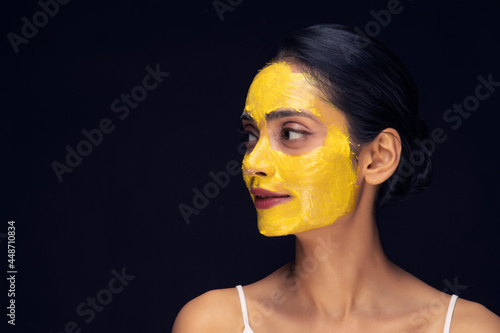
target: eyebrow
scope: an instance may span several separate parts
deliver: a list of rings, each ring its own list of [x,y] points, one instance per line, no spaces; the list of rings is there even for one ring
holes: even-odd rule
[[[271,113],[265,115],[266,120],[268,120],[268,121],[282,118],[286,117],[299,116],[308,118],[317,121],[311,114],[305,111],[299,111],[291,109],[279,109],[281,110],[277,110],[270,112]],[[243,120],[254,121],[254,120],[245,110],[241,115],[240,119]]]

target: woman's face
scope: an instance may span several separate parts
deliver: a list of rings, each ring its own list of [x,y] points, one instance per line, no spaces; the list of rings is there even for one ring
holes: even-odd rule
[[[313,79],[309,74],[297,73],[288,63],[282,62],[273,64],[261,70],[254,79],[249,90],[244,111],[242,115],[243,126],[247,136],[247,151],[243,161],[243,176],[257,210],[259,231],[264,235],[275,236],[297,233],[332,224],[339,218],[353,211],[355,205],[358,186],[356,184],[358,171],[349,144],[349,136],[344,118],[334,106],[319,98],[321,92],[311,84]]]

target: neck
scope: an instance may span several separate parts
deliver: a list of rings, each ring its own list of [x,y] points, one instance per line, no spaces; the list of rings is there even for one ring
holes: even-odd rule
[[[299,302],[295,303],[309,309],[314,309],[319,314],[327,314],[336,317],[344,317],[353,312],[360,311],[372,311],[365,307],[370,305],[372,310],[377,306],[379,297],[384,294],[388,284],[394,280],[397,270],[393,264],[387,259],[380,243],[378,231],[376,226],[373,207],[364,207],[360,205],[354,212],[336,221],[331,225],[301,233],[296,234],[296,252],[295,261],[289,268],[290,274],[294,279],[295,283],[291,289]],[[357,305],[363,304],[363,310]]]

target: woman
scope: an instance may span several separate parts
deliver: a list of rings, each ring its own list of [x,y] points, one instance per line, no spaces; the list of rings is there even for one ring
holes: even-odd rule
[[[406,67],[382,44],[345,27],[336,25],[319,25],[302,30],[285,40],[278,55],[257,74],[249,90],[244,112],[241,117],[247,140],[247,151],[243,161],[243,176],[257,210],[259,231],[264,235],[271,236],[294,234],[296,238],[296,258],[265,278],[247,286],[209,291],[186,304],[178,315],[173,329],[174,333],[193,332],[444,332],[500,332],[500,318],[481,305],[436,290],[395,265],[386,257],[381,246],[375,220],[375,207],[419,190],[428,183],[430,176],[430,151],[427,145],[427,133],[417,114],[417,90]]]

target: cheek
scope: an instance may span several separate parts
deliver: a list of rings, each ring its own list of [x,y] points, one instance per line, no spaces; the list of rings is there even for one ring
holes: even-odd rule
[[[299,197],[308,198],[326,196],[337,201],[343,200],[343,196],[350,192],[352,188],[356,186],[357,175],[357,171],[352,162],[348,138],[337,131],[332,132],[327,136],[326,144],[307,154],[299,156],[281,156],[277,164],[279,172],[286,184],[285,185],[288,189]]]
[[[349,141],[346,135],[335,129],[329,129],[324,145],[319,147],[308,153],[298,156],[293,156],[272,149],[268,146],[255,148],[260,151],[246,154],[242,162],[243,178],[247,188],[258,187],[264,183],[271,186],[274,190],[287,190],[295,197],[309,201],[314,198],[327,197],[336,201],[341,200],[343,195],[349,193],[351,187],[355,186],[357,178],[357,173],[352,163]],[[248,175],[245,169],[254,164],[266,164],[262,159],[266,159],[269,164],[270,177],[256,177]],[[265,148],[266,155],[261,150]],[[257,152],[259,156],[253,156]]]
[[[278,172],[291,190],[304,192],[329,191],[337,187],[342,184],[352,184],[353,172],[352,164],[349,158],[342,155],[325,147],[322,147],[313,153],[305,155],[283,159],[277,163]]]

